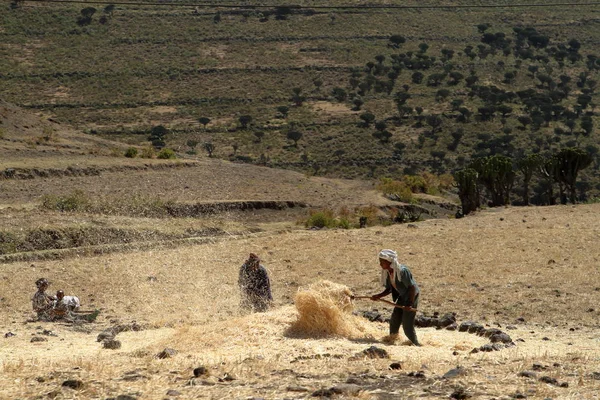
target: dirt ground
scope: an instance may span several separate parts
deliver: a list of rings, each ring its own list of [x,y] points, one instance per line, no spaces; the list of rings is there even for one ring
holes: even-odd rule
[[[431,220],[415,224],[417,228],[400,225],[353,230],[297,231],[174,249],[114,254],[57,261],[3,264],[0,280],[0,324],[3,333],[14,332],[16,336],[2,339],[0,349],[3,373],[0,378],[1,398],[107,398],[126,394],[138,398],[177,398],[246,399],[310,398],[315,391],[341,385],[334,398],[384,399],[401,398],[446,398],[461,388],[475,399],[522,398],[591,399],[598,398],[600,363],[598,325],[600,292],[599,205],[489,209],[461,220]],[[458,322],[472,320],[505,330],[517,346],[489,353],[470,354],[471,350],[486,343],[486,339],[467,333],[426,328],[417,330],[424,347],[406,346],[403,340],[392,346],[380,342],[387,328],[385,323],[372,322],[371,334],[360,337],[311,338],[290,336],[287,330],[296,317],[292,299],[298,288],[323,279],[349,286],[357,295],[379,292],[376,253],[382,248],[396,248],[402,261],[410,266],[423,293],[420,308],[425,314],[456,312]],[[67,324],[28,323],[34,281],[42,275],[52,281],[51,289],[79,295],[85,308],[102,310],[98,322],[75,329]],[[275,308],[266,314],[241,315],[238,307],[237,270],[250,251],[260,254],[272,277]],[[95,336],[105,327],[135,320],[147,328],[140,332],[123,332],[116,337],[124,344],[118,350],[102,349]],[[387,349],[390,359],[369,359],[352,357],[372,344]],[[357,310],[386,309],[367,301],[355,301]],[[162,360],[154,356],[166,347],[178,350],[173,357]],[[77,390],[60,385],[68,379],[82,380],[83,386]],[[210,375],[193,379],[192,369],[205,365]],[[459,377],[445,379],[440,376],[460,365]],[[32,335],[47,337],[48,342],[30,343]],[[389,370],[391,362],[400,362],[402,370]],[[556,384],[539,381],[544,375],[557,380]],[[57,337],[41,335],[43,329],[55,331]],[[530,378],[518,376],[522,371],[534,371]]]

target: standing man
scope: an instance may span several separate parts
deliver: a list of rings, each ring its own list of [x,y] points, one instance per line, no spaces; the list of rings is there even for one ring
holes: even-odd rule
[[[43,278],[39,278],[35,283],[38,289],[34,295],[32,299],[32,303],[33,309],[37,314],[38,320],[45,321],[51,321],[52,319],[51,313],[53,306],[54,301],[54,297],[50,296],[45,293],[49,285],[48,279]]]
[[[394,303],[399,306],[408,307],[415,310],[413,311],[398,307],[394,308],[390,321],[390,334],[385,341],[393,342],[397,339],[400,326],[403,325],[403,330],[408,339],[416,346],[420,346],[416,334],[414,323],[420,292],[419,288],[407,266],[400,264],[397,259],[397,254],[394,250],[384,249],[379,254],[379,262],[382,269],[381,279],[381,283],[385,288],[384,292],[371,296],[371,300],[375,301],[391,293]]]
[[[255,253],[250,253],[249,257],[241,267],[239,274],[238,284],[241,291],[241,302],[242,308],[249,309],[253,311],[262,312],[266,311],[271,305],[273,300],[271,290],[269,277],[266,268],[260,263],[260,259]]]

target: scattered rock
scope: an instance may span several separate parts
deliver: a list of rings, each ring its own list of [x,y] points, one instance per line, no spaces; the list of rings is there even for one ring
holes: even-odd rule
[[[514,399],[523,399],[527,398],[527,395],[524,394],[519,392],[517,392],[509,396]]]
[[[459,328],[458,327],[456,323],[452,323],[451,325],[446,326],[446,328],[444,329],[451,331],[455,331]]]
[[[225,373],[223,377],[218,379],[219,382],[229,382],[237,379],[228,373]]]
[[[547,368],[547,367],[541,364],[535,363],[532,365],[532,369],[535,371],[539,371],[546,370]]]
[[[112,328],[109,328],[99,333],[97,337],[97,342],[101,342],[104,340],[109,339],[113,339],[116,334]]]
[[[551,339],[547,337],[543,337],[542,340],[545,341],[550,341]]]
[[[367,357],[372,359],[377,358],[389,358],[389,355],[387,351],[381,348],[374,346],[372,346],[362,351],[359,355],[363,355]]]
[[[507,334],[502,332],[503,333],[497,333],[490,336],[490,341],[493,343],[512,343],[512,341],[511,337]]]
[[[508,325],[507,324],[506,329],[511,330],[516,330],[517,328],[513,325]]]
[[[49,340],[46,338],[38,336],[35,336],[31,338],[30,342],[34,343],[35,342],[46,342]]]
[[[313,397],[331,397],[336,393],[330,388],[328,389],[320,389],[315,391],[310,395]]]
[[[522,317],[518,317],[520,318],[517,318],[517,322],[524,323],[525,321],[526,320]]]
[[[590,375],[591,378],[596,380],[600,380],[600,372],[592,372]]]
[[[8,332],[7,333],[6,332],[4,336],[5,338],[9,338],[15,336],[16,336],[16,334],[12,332]]]
[[[43,335],[56,337],[59,336],[55,333],[53,331],[44,329],[42,332]]]
[[[139,373],[141,371],[137,370],[132,370],[134,371],[129,371],[124,374],[121,378],[121,380],[131,382],[140,380],[144,379],[148,379],[148,377]]]
[[[425,374],[424,371],[421,370],[416,372],[411,372],[407,374],[408,377],[421,378],[425,378]]]
[[[531,371],[522,371],[516,376],[519,376],[525,378],[537,378],[537,374],[535,372]]]
[[[137,397],[131,395],[123,394],[122,395],[118,395],[114,400],[137,400]],[[109,400],[108,398],[107,400]]]
[[[309,390],[310,389],[300,386],[288,386],[287,389],[287,391],[296,392],[308,392]]]
[[[206,367],[202,366],[195,368],[193,371],[194,376],[197,377],[208,375],[208,370]]]
[[[558,381],[554,378],[547,376],[543,376],[539,378],[539,381],[557,386],[559,386],[559,385]]]
[[[110,338],[103,341],[102,344],[103,348],[108,349],[120,349],[122,344],[121,343],[119,340],[114,339]]]
[[[38,376],[37,378],[36,376],[36,381],[40,383],[42,383],[46,381],[46,378],[42,376]]]
[[[83,388],[84,384],[81,380],[65,380],[62,384],[63,387],[67,387],[76,390],[78,390]]]
[[[366,311],[362,313],[362,316],[367,319],[371,322],[385,322],[385,318],[382,314],[377,311]]]
[[[340,394],[348,396],[354,396],[358,394],[361,390],[361,387],[355,384],[340,384],[333,387],[330,389],[336,394]]]
[[[181,393],[179,391],[171,389],[169,389],[166,393],[167,396],[176,397],[181,395]]]
[[[411,223],[407,224],[407,228],[418,228],[418,226],[414,224],[409,224]]]
[[[466,370],[462,367],[458,366],[458,367],[451,369],[445,373],[442,377],[446,379],[451,379],[456,377],[461,376],[466,374]]]
[[[401,363],[397,362],[396,362],[389,364],[389,369],[392,370],[398,370],[402,369],[402,367]]]
[[[172,357],[177,354],[177,351],[175,349],[169,348],[165,348],[165,349],[158,353],[155,357],[161,359],[171,358]]]
[[[472,396],[468,393],[466,391],[464,388],[460,387],[461,388],[457,388],[450,396],[450,398],[461,400],[467,399],[471,397]]]

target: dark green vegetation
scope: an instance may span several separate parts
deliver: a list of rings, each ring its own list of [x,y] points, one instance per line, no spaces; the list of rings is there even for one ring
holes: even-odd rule
[[[30,108],[47,110],[59,119],[95,133],[130,143],[172,148],[180,154],[199,154],[335,176],[398,177],[426,170],[440,175],[478,164],[475,159],[498,155],[511,157],[514,199],[533,202],[550,204],[544,178],[559,182],[566,198],[583,200],[600,192],[596,102],[600,63],[598,6],[431,9],[309,9],[320,3],[304,3],[308,8],[281,7],[248,9],[139,6],[96,7],[95,12],[78,5],[24,3],[12,9],[7,3],[0,12],[2,48],[0,60],[1,98]],[[565,148],[579,148],[591,156],[590,166],[581,172],[576,184],[546,171],[546,178],[525,162],[533,153],[548,160]],[[507,189],[488,191],[491,204],[503,204],[508,196]],[[336,1],[319,5],[343,4]],[[465,1],[451,5],[473,4]]]

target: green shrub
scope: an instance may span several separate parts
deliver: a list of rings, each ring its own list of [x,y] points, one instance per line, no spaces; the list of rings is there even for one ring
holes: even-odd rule
[[[351,228],[351,224],[349,220],[347,218],[341,217],[336,221],[336,226],[339,228],[345,229],[349,229]]]
[[[158,153],[157,158],[160,159],[174,159],[177,157],[176,156],[175,152],[171,149],[167,148],[164,148]]]
[[[140,155],[141,158],[151,159],[154,158],[156,154],[154,148],[152,147],[148,147],[143,149]]]
[[[127,149],[125,153],[125,157],[130,158],[134,158],[138,155],[138,151],[136,148],[132,147],[131,147]]]
[[[377,189],[382,191],[386,195],[396,195],[400,201],[405,202],[412,202],[413,198],[411,189],[405,182],[393,180],[389,178],[382,178],[377,186]]]
[[[65,196],[50,195],[44,195],[42,198],[42,208],[63,212],[86,211],[89,207],[89,200],[84,192],[80,190],[77,190]]]

